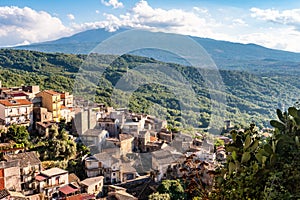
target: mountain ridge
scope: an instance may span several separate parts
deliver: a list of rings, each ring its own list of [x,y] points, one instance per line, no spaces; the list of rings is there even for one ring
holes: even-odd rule
[[[286,51],[267,48],[253,43],[245,44],[225,41],[208,38],[203,38],[192,36],[187,36],[191,38],[203,47],[216,63],[219,67],[223,68],[242,65],[248,66],[251,65],[257,65],[256,61],[260,61],[259,65],[266,66],[275,62],[300,62],[300,53]],[[59,53],[82,54],[88,54],[101,42],[108,38],[129,29],[121,29],[114,32],[109,32],[104,29],[93,29],[78,33],[68,37],[66,37],[51,41],[29,45],[13,47],[16,49],[32,50],[51,53],[59,52]],[[151,52],[154,56],[154,58],[164,62],[174,62],[179,64],[183,64],[180,59],[170,60],[167,59],[168,55],[162,55],[155,50]],[[159,58],[155,57],[159,53]]]

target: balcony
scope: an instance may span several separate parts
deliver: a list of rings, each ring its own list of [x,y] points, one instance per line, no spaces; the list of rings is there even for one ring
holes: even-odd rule
[[[23,116],[27,116],[31,113],[8,113],[8,115],[6,116],[11,117],[16,117]]]
[[[60,181],[59,183],[51,184],[46,184],[48,183],[44,184],[43,188],[44,186],[44,189],[46,189],[54,187],[60,186],[66,183],[64,182],[66,181]]]

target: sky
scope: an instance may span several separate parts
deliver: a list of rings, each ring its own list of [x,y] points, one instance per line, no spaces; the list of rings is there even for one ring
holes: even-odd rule
[[[158,1],[152,0],[88,0],[84,1],[76,0],[0,0],[0,47],[14,46],[54,40],[63,37],[69,36],[82,31],[98,28],[104,28],[108,31],[114,31],[120,28],[135,28],[148,30],[182,34],[227,41],[243,43],[253,43],[271,48],[296,52],[300,52],[300,1],[294,0],[287,0],[283,1],[279,0],[253,0],[249,1],[233,0],[162,0]]]

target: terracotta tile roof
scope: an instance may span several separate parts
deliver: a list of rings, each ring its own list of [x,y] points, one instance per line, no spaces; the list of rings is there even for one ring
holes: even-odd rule
[[[121,167],[120,171],[121,169],[122,173],[136,173],[136,169],[129,163],[126,163],[124,162],[122,163],[120,169]]]
[[[160,165],[170,164],[175,162],[179,162],[178,161],[182,156],[183,158],[183,154],[179,153],[172,153],[168,150],[160,150],[158,151],[152,152],[152,155],[155,160],[156,158],[156,162]]]
[[[150,142],[154,142],[157,141],[157,138],[152,136],[150,136]]]
[[[47,93],[51,95],[60,95],[62,94],[55,91],[51,90],[43,90],[45,91],[41,91]]]
[[[82,185],[89,186],[98,182],[102,182],[104,178],[103,176],[97,176],[99,177],[94,177],[85,179],[82,181],[81,182]]]
[[[10,107],[11,106],[19,106],[26,105],[30,105],[34,104],[26,99],[18,99],[16,100],[0,100],[0,104],[2,104],[2,105]]]
[[[105,152],[100,153],[96,154],[93,155],[93,157],[103,164],[105,164],[109,166],[115,163],[118,163],[119,161],[120,160],[115,157],[115,151],[113,151],[109,153]],[[119,148],[113,148],[113,150],[117,149]]]
[[[27,152],[16,154],[9,155],[9,154],[3,156],[4,159],[9,162],[9,161],[20,160],[20,167],[27,167],[29,165],[33,166],[34,165],[38,165],[42,162],[39,159],[39,158],[36,153],[37,152],[31,151],[33,152]]]
[[[0,190],[0,199],[3,199],[9,196],[10,196],[10,194],[7,189],[4,189]]]
[[[68,175],[68,179],[70,183],[75,182],[80,182],[80,179],[73,173],[72,173]]]
[[[16,92],[11,91],[7,92],[3,92],[6,93],[6,94],[11,96],[14,97],[19,97],[24,96],[28,96],[26,93],[22,92]]]
[[[40,181],[46,180],[48,178],[44,176],[39,174],[40,175],[35,176],[35,180]]]
[[[59,187],[59,191],[66,195],[74,193],[80,189],[73,186],[70,184],[65,186],[64,186],[60,188]]]

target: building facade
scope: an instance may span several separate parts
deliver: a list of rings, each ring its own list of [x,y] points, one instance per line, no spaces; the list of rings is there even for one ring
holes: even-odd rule
[[[56,92],[51,90],[45,90],[39,93],[35,96],[43,98],[42,99],[42,107],[47,108],[48,111],[52,113],[54,121],[59,122],[59,121],[61,117],[61,107],[63,103],[63,102],[61,99],[61,93]]]
[[[33,104],[29,101],[25,99],[17,99],[15,100],[0,100],[0,118],[2,122],[2,124],[9,125],[16,123],[14,124],[28,124],[28,125],[32,124],[33,120]]]

